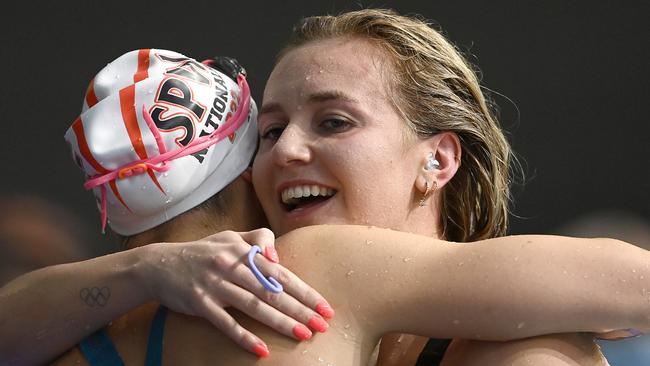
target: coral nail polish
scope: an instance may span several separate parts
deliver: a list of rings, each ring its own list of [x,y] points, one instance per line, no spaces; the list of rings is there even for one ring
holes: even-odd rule
[[[254,353],[256,353],[258,357],[263,358],[267,357],[270,353],[267,347],[263,344],[257,344],[253,349]]]
[[[315,316],[314,316],[308,321],[308,325],[310,328],[322,333],[323,333],[329,328],[329,324],[326,321],[319,317]]]
[[[335,314],[335,312],[327,302],[323,300],[316,306],[316,311],[322,316],[329,319],[333,318]]]
[[[265,249],[265,257],[275,263],[279,263],[279,257],[277,252],[274,247],[268,246]]]
[[[293,334],[298,338],[302,340],[307,340],[311,338],[312,337],[312,333],[307,327],[302,324],[297,324],[293,329]]]

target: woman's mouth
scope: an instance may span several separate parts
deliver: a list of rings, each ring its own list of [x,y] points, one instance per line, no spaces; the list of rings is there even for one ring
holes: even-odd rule
[[[324,202],[328,200],[338,192],[331,188],[313,184],[311,185],[299,185],[285,188],[281,192],[281,201],[285,211],[290,212],[299,209],[307,208]]]

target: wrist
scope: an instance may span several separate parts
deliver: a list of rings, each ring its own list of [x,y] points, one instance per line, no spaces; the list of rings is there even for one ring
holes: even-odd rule
[[[154,290],[151,284],[151,258],[155,255],[153,252],[153,247],[157,244],[152,244],[128,250],[129,259],[126,271],[129,280],[132,284],[133,290],[140,298],[140,303],[144,303],[149,301],[158,300]]]

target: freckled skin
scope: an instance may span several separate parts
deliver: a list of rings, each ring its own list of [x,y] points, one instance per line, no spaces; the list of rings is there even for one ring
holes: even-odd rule
[[[253,168],[253,183],[272,228],[280,235],[299,227],[316,224],[367,224],[432,235],[433,210],[419,210],[418,216],[412,215],[412,203],[415,199],[414,181],[422,160],[421,151],[403,140],[406,133],[405,123],[389,100],[384,74],[391,71],[384,61],[385,57],[376,47],[361,39],[333,39],[303,46],[291,51],[282,58],[271,74],[264,93],[263,107],[272,104],[280,106],[279,110],[260,114],[260,132],[263,137]],[[278,198],[277,185],[291,179],[309,179],[334,188],[338,193],[324,206],[311,215],[296,220],[287,218]],[[315,102],[308,100],[311,94],[332,90],[344,94],[358,102],[333,101]],[[341,118],[351,124],[344,129],[322,129],[322,123],[330,118]],[[265,133],[274,128],[282,133],[275,139],[264,138]]]

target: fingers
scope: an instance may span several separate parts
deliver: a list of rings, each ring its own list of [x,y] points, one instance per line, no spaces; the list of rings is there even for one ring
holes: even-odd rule
[[[290,328],[295,333],[296,321],[307,325],[312,329],[321,332],[326,331],[330,325],[313,309],[319,309],[319,304],[326,303],[321,296],[289,271],[278,265],[271,264],[260,258],[257,263],[266,262],[272,268],[278,269],[272,274],[272,270],[266,269],[261,272],[266,276],[273,276],[281,283],[285,284],[296,283],[288,287],[302,291],[302,298],[308,298],[310,305],[303,303],[290,292],[283,292],[278,294],[267,291],[258,281],[246,266],[241,266],[233,270],[233,282],[251,293],[250,296],[255,296],[257,301],[266,302],[273,309],[279,311],[289,328],[267,323],[270,326],[287,335]],[[325,314],[328,318],[333,315],[333,310],[331,314]],[[274,310],[269,314],[276,314]]]
[[[242,239],[251,245],[258,245],[262,250],[264,256],[271,261],[275,263],[279,263],[279,257],[275,248],[274,244],[275,238],[274,233],[269,229],[265,228],[261,228],[247,232],[242,232],[238,233]]]
[[[296,300],[311,309],[313,309],[319,314],[325,318],[330,319],[336,314],[324,297],[294,274],[283,266],[277,265],[260,260],[256,264],[262,273],[275,278],[283,285],[284,291]]]
[[[231,298],[231,305],[256,320],[267,325],[280,333],[298,340],[306,340],[312,338],[312,332],[302,323],[279,311],[254,294],[232,283],[225,283],[218,291],[225,297]],[[284,294],[274,294],[274,296],[281,296]]]
[[[270,353],[265,343],[249,331],[244,328],[229,314],[222,308],[211,300],[208,296],[204,296],[200,304],[204,311],[197,314],[202,316],[207,319],[217,328],[241,347],[246,350],[255,354],[259,357],[267,357]]]

